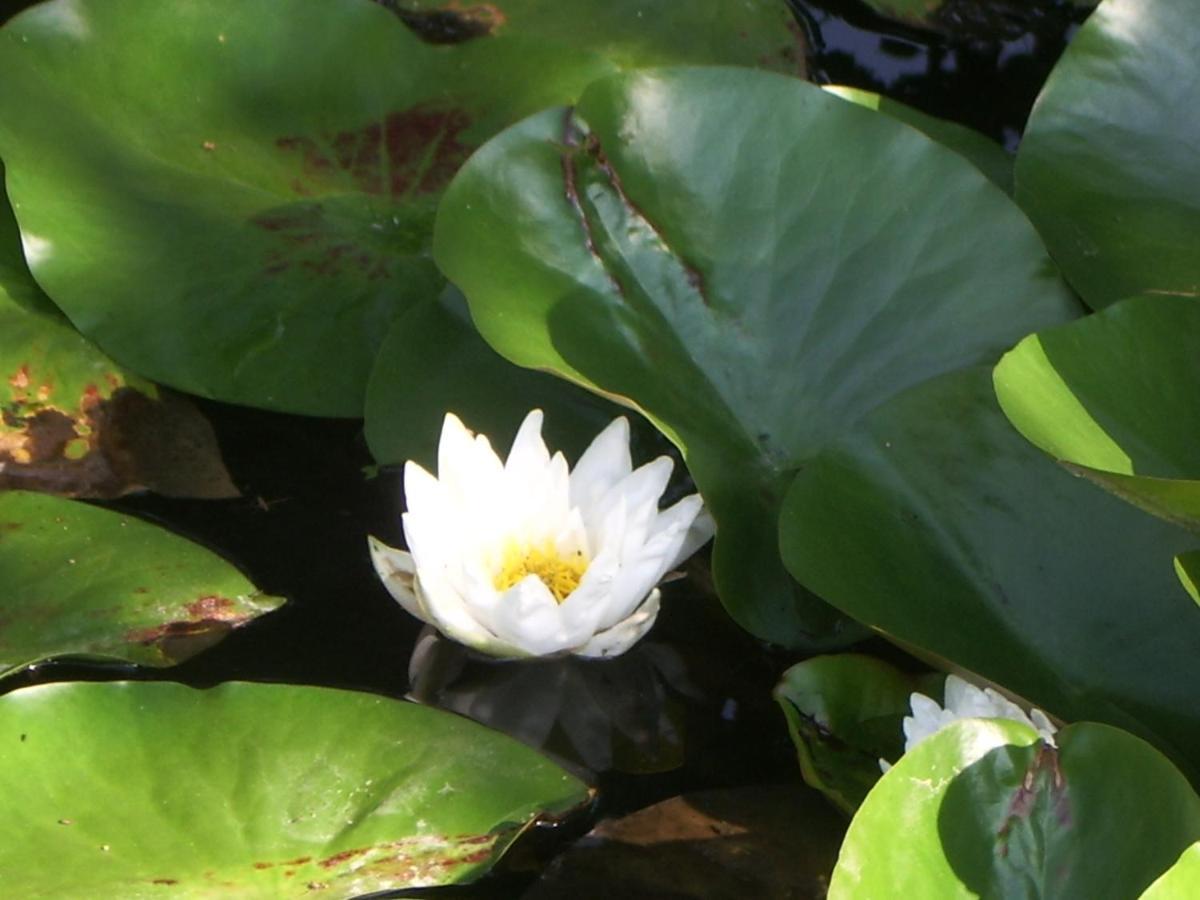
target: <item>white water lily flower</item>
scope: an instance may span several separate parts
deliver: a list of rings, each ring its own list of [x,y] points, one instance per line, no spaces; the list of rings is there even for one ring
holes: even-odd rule
[[[904,718],[902,725],[905,737],[905,752],[942,729],[961,719],[972,718],[1002,718],[1022,723],[1035,729],[1048,744],[1055,746],[1054,735],[1057,729],[1042,710],[1034,708],[1028,713],[990,687],[981,689],[952,674],[947,677],[944,688],[944,707],[928,696],[915,691],[910,698],[911,715]],[[880,760],[881,767],[885,772],[891,767],[886,761]]]
[[[454,414],[446,415],[439,443],[437,478],[410,460],[403,472],[408,509],[402,518],[408,553],[369,539],[374,566],[392,595],[407,611],[464,645],[497,657],[528,657],[572,653],[593,658],[622,654],[650,629],[659,613],[659,580],[712,536],[713,527],[698,495],[691,495],[660,512],[658,504],[674,465],[667,456],[632,470],[627,419],[617,418],[598,435],[571,471],[561,452],[551,456],[541,437],[542,412],[534,409],[521,424],[506,462],[501,462],[485,436],[472,434]]]

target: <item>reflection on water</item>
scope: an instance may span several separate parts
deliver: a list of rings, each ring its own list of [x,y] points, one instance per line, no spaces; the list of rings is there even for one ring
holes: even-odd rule
[[[884,94],[930,114],[959,121],[1003,143],[1011,152],[1019,141],[1032,102],[1069,39],[1090,10],[1066,0],[947,0],[929,5],[938,11],[923,28],[884,17],[859,0],[788,0],[805,31],[809,46],[808,70],[813,81],[823,84],[843,84]]]
[[[665,644],[644,641],[619,658],[604,660],[575,657],[522,661],[497,661],[472,653],[427,627],[418,638],[409,665],[410,699],[461,714],[540,749],[586,779],[607,771],[641,774],[670,771],[684,764],[684,699],[702,700],[701,690],[689,680],[682,655]]]

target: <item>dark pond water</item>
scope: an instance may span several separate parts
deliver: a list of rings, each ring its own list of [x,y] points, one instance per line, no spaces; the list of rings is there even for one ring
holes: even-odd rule
[[[666,587],[662,615],[650,639],[626,657],[605,663],[491,664],[474,660],[430,637],[390,599],[374,575],[366,550],[367,533],[399,544],[400,484],[398,471],[373,471],[359,422],[303,418],[202,401],[243,498],[221,502],[132,497],[107,505],[165,524],[234,560],[264,591],[289,597],[289,605],[181,666],[161,671],[61,663],[43,665],[16,680],[21,684],[70,679],[146,678],[175,680],[200,687],[235,679],[326,685],[403,696],[410,693],[472,715],[544,749],[600,787],[592,817],[622,814],[676,794],[705,788],[798,780],[798,772],[781,716],[769,696],[777,676],[797,657],[762,645],[735,628],[703,588],[703,561],[688,578]],[[960,121],[1014,147],[1033,99],[1083,13],[1066,2],[951,2],[944,32],[923,30],[887,21],[857,2],[790,2],[811,44],[809,67],[813,80],[873,89],[937,115]],[[514,896],[532,875],[503,870],[455,896]],[[530,839],[535,849],[550,852],[588,824],[587,820]],[[0,19],[28,4],[2,3]]]

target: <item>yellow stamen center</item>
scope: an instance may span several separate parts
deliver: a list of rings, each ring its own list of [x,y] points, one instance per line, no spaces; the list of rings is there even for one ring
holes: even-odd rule
[[[561,555],[550,541],[539,547],[518,545],[514,541],[506,547],[502,555],[499,568],[494,578],[494,585],[498,591],[506,591],[531,574],[537,576],[553,594],[557,602],[561,603],[577,588],[588,565],[587,558],[580,552]]]

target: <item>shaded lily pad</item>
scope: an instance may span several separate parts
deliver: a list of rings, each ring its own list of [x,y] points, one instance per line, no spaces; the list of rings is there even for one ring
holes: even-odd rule
[[[546,106],[569,102],[595,77],[641,65],[716,61],[796,71],[800,63],[790,12],[774,0],[675,2],[671,0],[509,0],[503,4],[457,5],[431,0],[385,6],[363,0],[207,0],[178,8],[150,0],[51,0],[14,17],[0,33],[0,152],[9,168],[8,183],[34,275],[83,333],[143,375],[196,394],[299,413],[358,416],[373,356],[396,315],[445,286],[427,254],[432,217],[442,188],[474,148],[505,125]]]
[[[467,881],[480,876],[541,812],[561,812],[588,799],[586,786],[517,742],[450,714],[369,694],[300,686],[229,683],[203,692],[170,683],[45,684],[0,698],[0,786],[8,812],[0,824],[0,886],[7,896],[175,897],[356,897],[373,891]]]
[[[1027,337],[1003,358],[994,371],[995,392],[1006,415],[1027,439],[1080,474],[1147,511],[1200,531],[1200,405],[1196,404],[1200,391],[1200,305],[1194,298],[1145,297],[1127,300],[1071,324]]]
[[[222,640],[230,631],[281,605],[282,599],[262,594],[231,565],[207,550],[165,530],[136,519],[77,502],[24,491],[0,491],[0,676],[45,658],[68,655],[112,658],[149,666],[171,666]]]
[[[917,745],[878,783],[852,822],[831,880],[829,900],[890,900],[895,897],[981,898],[1136,897],[1200,835],[1200,800],[1184,776],[1152,746],[1123,731],[1090,722],[1069,726],[1058,734],[1058,750],[1036,740],[1034,729],[1012,721],[976,719],[955,723]]]
[[[881,775],[880,760],[895,761],[904,752],[903,718],[910,713],[910,696],[914,692],[940,696],[941,675],[918,676],[904,673],[882,660],[859,654],[813,657],[788,669],[773,692],[785,715],[805,782],[822,792],[842,810],[852,814]]]
[[[1149,739],[1191,772],[1200,768],[1200,717],[1195,700],[1200,690],[1200,613],[1172,573],[1171,558],[1194,547],[1194,535],[1132,507],[1086,480],[1072,476],[1018,434],[999,411],[986,368],[951,374],[906,392],[869,416],[804,466],[787,497],[781,522],[781,545],[792,574],[827,600],[885,634],[1004,686],[1060,720],[1103,720]]]
[[[960,156],[887,117],[863,110],[808,84],[764,73],[715,67],[662,69],[600,80],[589,87],[574,110],[547,111],[505,132],[475,154],[446,192],[434,235],[437,262],[465,294],[483,337],[510,359],[630,399],[677,442],[718,523],[713,573],[724,604],[754,634],[783,645],[830,646],[862,635],[817,599],[795,588],[780,564],[774,523],[781,497],[797,466],[850,423],[896,393],[939,373],[993,358],[1030,329],[1070,319],[1077,312],[1026,219],[1010,201]]]
[[[954,122],[929,115],[907,105],[873,92],[843,85],[826,85],[823,89],[846,100],[890,116],[916,129],[932,139],[957,152],[973,164],[991,181],[1011,196],[1013,189],[1013,159],[1004,148],[977,131]]]
[[[476,331],[461,293],[449,286],[440,298],[428,298],[416,304],[395,322],[381,348],[367,388],[364,431],[373,456],[380,464],[399,464],[412,459],[435,471],[438,439],[446,412],[455,412],[471,430],[487,435],[495,447],[509,447],[521,421],[531,408],[542,408],[546,414],[543,432],[549,446],[563,450],[570,459],[577,459],[595,437],[622,410],[614,404],[550,374],[522,369],[497,354]]]
[[[1033,111],[1016,158],[1016,196],[1038,228],[1065,275],[1089,305],[1098,308],[1133,295],[1151,291],[1196,296],[1200,288],[1200,144],[1200,117],[1187,113],[1200,103],[1200,71],[1194,63],[1200,52],[1200,37],[1193,0],[1104,0],[1081,28],[1050,76]]]

